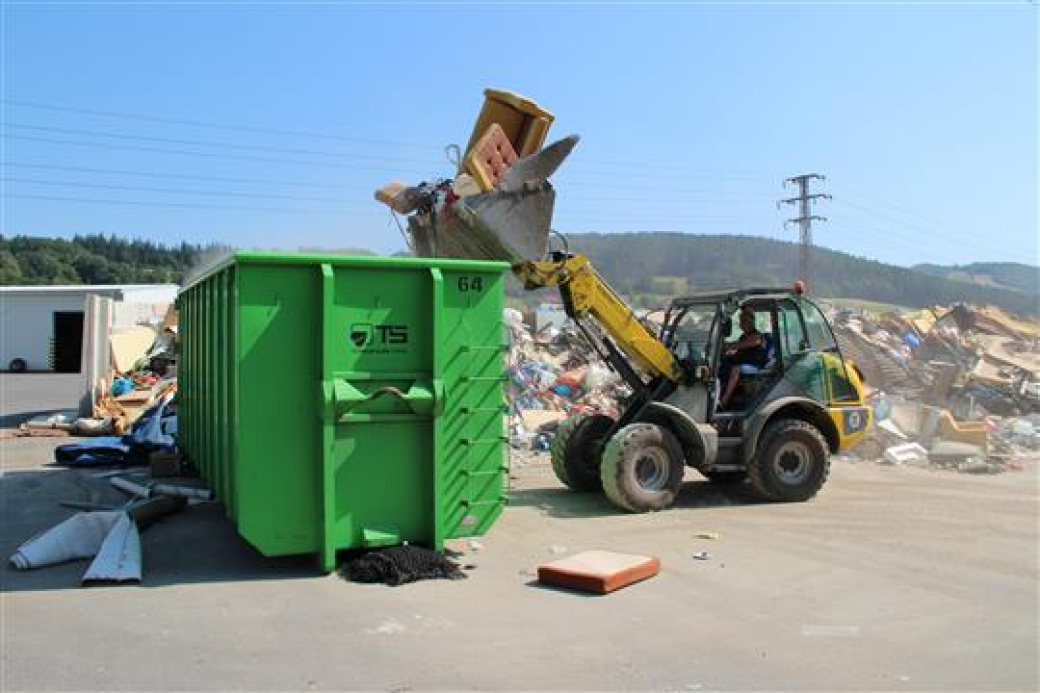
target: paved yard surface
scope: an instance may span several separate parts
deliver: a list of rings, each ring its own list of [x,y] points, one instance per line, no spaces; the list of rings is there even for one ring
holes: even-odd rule
[[[83,377],[79,374],[27,373],[22,374],[0,373],[0,428],[15,428],[24,421],[36,417],[65,410],[77,408],[82,389]]]
[[[1038,488],[1035,462],[1024,472],[982,477],[836,461],[831,481],[817,500],[799,505],[755,505],[738,490],[725,493],[691,474],[677,509],[647,516],[620,515],[601,498],[564,492],[543,457],[516,469],[512,505],[490,534],[461,559],[474,566],[467,581],[419,583],[398,588],[357,585],[314,573],[308,560],[264,560],[238,537],[215,506],[197,506],[144,532],[145,580],[142,586],[78,588],[85,561],[24,574],[3,566],[3,690],[65,690],[598,689],[1036,690],[1038,686]],[[55,439],[3,440],[1,551],[5,560],[21,541],[73,512],[57,506],[61,499],[103,500],[115,493],[87,473],[45,469]],[[606,597],[588,597],[537,587],[532,581],[538,563],[591,547],[648,553],[662,557],[663,575]],[[698,531],[719,532],[717,541],[695,538]],[[708,562],[691,558],[702,549],[711,553]]]

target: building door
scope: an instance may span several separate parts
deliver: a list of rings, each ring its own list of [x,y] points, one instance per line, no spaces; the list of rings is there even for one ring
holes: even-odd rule
[[[54,316],[54,335],[52,357],[52,369],[57,372],[70,373],[80,372],[83,337],[84,311],[55,311]]]

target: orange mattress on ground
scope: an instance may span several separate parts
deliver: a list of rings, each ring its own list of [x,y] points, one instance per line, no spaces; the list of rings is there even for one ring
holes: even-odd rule
[[[570,557],[539,566],[538,571],[538,581],[544,584],[586,591],[601,594],[605,594],[657,575],[660,570],[660,561],[655,557],[595,550],[580,553]]]

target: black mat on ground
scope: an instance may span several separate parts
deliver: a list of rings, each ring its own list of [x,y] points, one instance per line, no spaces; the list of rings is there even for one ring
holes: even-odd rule
[[[351,581],[365,583],[380,583],[392,586],[396,586],[421,580],[434,579],[446,579],[455,580],[467,578],[458,565],[439,552],[417,546],[407,545],[373,550],[340,566],[338,573],[344,578]]]

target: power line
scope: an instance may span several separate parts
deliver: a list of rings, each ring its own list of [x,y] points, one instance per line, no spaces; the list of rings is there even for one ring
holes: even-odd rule
[[[318,183],[277,179],[265,179],[223,176],[209,176],[194,174],[167,173],[148,171],[28,163],[22,162],[3,162],[2,167],[7,168],[138,177],[157,179],[186,180],[243,184],[268,185],[370,192],[375,186],[361,185]],[[656,189],[660,192],[681,195],[681,199],[676,201],[686,204],[708,204],[712,203],[727,204],[736,200],[758,200],[763,201],[773,198],[765,196],[749,196],[727,191],[721,193],[711,190],[695,188],[678,188],[674,189]],[[647,196],[631,197],[579,195],[566,195],[566,201],[616,203],[647,202]],[[685,196],[692,193],[712,196],[693,198]],[[658,195],[657,200],[668,199]]]
[[[355,204],[378,204],[373,200],[365,202],[340,198],[300,196],[285,195],[270,193],[248,193],[176,188],[169,188],[146,186],[132,186],[112,184],[45,180],[14,177],[4,177],[0,180],[7,182],[50,186],[133,191],[140,191],[224,197],[235,197],[290,200],[295,201],[313,201]]]
[[[12,105],[36,109],[141,121],[166,123],[210,128],[292,136],[380,145],[413,147],[431,149],[441,149],[440,146],[393,140],[364,138],[327,133],[262,126],[220,123],[207,121],[142,114],[134,114],[126,112],[65,106],[26,100],[4,98],[0,101]]]
[[[829,226],[834,230],[841,233],[843,237],[857,238],[869,246],[876,246],[879,236],[883,236],[886,244],[893,244],[920,253],[921,249],[919,245],[894,232],[884,228],[871,227],[869,232],[858,226],[851,225],[846,221],[839,221]],[[955,263],[957,258],[944,248],[929,248],[929,260]],[[895,264],[892,260],[883,264]],[[871,257],[875,261],[881,261]]]
[[[40,195],[16,193],[4,193],[4,199],[28,199],[32,200],[120,205],[151,207],[238,211],[256,211],[293,214],[308,214],[341,216],[345,213],[341,211],[292,208],[281,208],[202,204],[149,201],[121,200]]]
[[[675,192],[679,193],[700,192],[705,192],[705,189],[694,189],[682,187],[662,187],[655,185],[636,185],[625,183],[617,183],[613,184],[609,183],[593,182],[571,181],[568,176],[560,176],[565,181],[561,184],[558,179],[554,179],[554,184],[557,188],[564,187],[594,188],[628,190],[637,190],[655,192]],[[763,199],[773,199],[772,195],[767,197],[763,196]],[[740,195],[739,191],[734,191],[734,195]]]
[[[638,175],[659,180],[665,177],[670,179],[679,174],[687,178],[711,180],[729,179],[744,182],[774,180],[773,176],[757,175],[751,176],[739,173],[717,172],[712,172],[701,169],[691,169],[678,165],[642,163],[631,161],[618,161],[609,163],[596,159],[580,158],[567,166],[567,170],[580,171],[586,169],[595,172],[607,172],[615,174],[619,171],[611,171],[610,168],[621,168],[626,176],[632,175],[632,169],[645,169],[651,172]],[[662,169],[670,169],[678,173],[662,173]],[[602,162],[598,166],[593,162]]]
[[[344,165],[332,163],[252,155],[197,151],[178,148],[116,144],[104,142],[93,142],[74,139],[59,139],[29,135],[3,134],[2,139],[22,140],[57,145],[67,145],[100,149],[169,154],[240,161],[250,161],[353,171],[360,170],[384,172],[388,175],[401,175],[407,173],[415,176],[420,180],[429,180],[439,177],[413,168],[398,168],[390,159],[390,165],[383,167],[359,164]],[[610,189],[645,190],[645,191],[686,193],[699,189],[679,188],[662,188],[658,186],[639,185],[627,183],[618,183],[567,181],[568,186]],[[656,179],[656,175],[647,178]]]
[[[15,162],[3,162],[1,166],[5,168],[20,168],[87,173],[98,173],[123,176],[192,180],[257,184],[332,189],[365,190],[371,190],[371,186],[355,186],[343,184],[327,184],[280,180],[214,176],[205,176],[184,174],[162,173],[128,170],[34,164]]]
[[[126,140],[154,142],[227,149],[254,151],[265,151],[279,153],[300,154],[308,156],[317,156],[352,159],[395,162],[433,166],[438,164],[424,160],[347,153],[252,145],[173,138],[132,135],[102,131],[44,126],[7,122],[3,126],[38,131],[112,138]]]
[[[856,210],[860,214],[870,216],[900,227],[928,235],[925,237],[930,241],[943,236],[956,238],[958,244],[982,251],[991,251],[990,247],[979,241],[977,237],[966,238],[953,233],[947,230],[932,229],[914,224],[886,214],[865,206],[843,199],[839,199],[835,203]]]
[[[341,170],[363,170],[386,171],[386,167],[377,167],[361,165],[353,165],[347,166],[322,162],[307,161],[260,156],[203,152],[179,149],[90,142],[85,142],[74,140],[62,140],[24,135],[4,134],[1,139],[11,139],[42,142],[50,144],[68,145],[117,150],[173,154],[232,160],[249,161],[318,167]]]
[[[243,124],[220,123],[212,121],[134,113],[122,111],[95,109],[60,105],[29,100],[2,98],[0,102],[25,108],[138,121],[212,128],[216,129],[350,142],[374,145],[410,147],[442,151],[444,146],[438,145],[392,140],[357,137],[333,133]],[[582,158],[571,165],[578,167],[592,164],[594,169],[598,167],[621,167],[629,171],[641,168],[657,172],[663,169],[686,171],[693,177],[716,180],[720,178],[773,180],[775,174],[762,171],[722,171],[691,168],[687,164],[668,162],[653,162],[641,163],[629,160],[622,160],[591,158]]]
[[[880,205],[903,215],[916,218],[929,224],[945,230],[952,226],[948,221],[944,221],[933,217],[926,216],[895,204],[880,197],[876,194],[856,186],[852,186],[846,183],[835,184],[840,188],[844,188],[855,195],[864,197],[873,204]]]
[[[6,123],[8,127],[63,134],[82,135],[90,137],[104,137],[122,140],[167,143],[198,147],[300,154],[307,156],[324,156],[336,158],[386,162],[395,166],[399,163],[422,166],[432,169],[440,164],[436,162],[429,162],[413,159],[357,154],[348,154],[299,149],[236,144],[186,139],[128,135],[101,131]],[[113,144],[105,142],[94,142],[77,139],[56,139],[31,135],[5,134],[5,138],[78,146],[199,156],[295,165],[310,165],[326,167],[336,167],[332,164],[295,159],[237,154],[224,154],[171,148]],[[626,179],[659,180],[660,174],[626,173]],[[608,185],[594,179],[588,185]],[[656,186],[643,186],[643,189],[656,190]],[[634,188],[638,186],[624,186]]]

